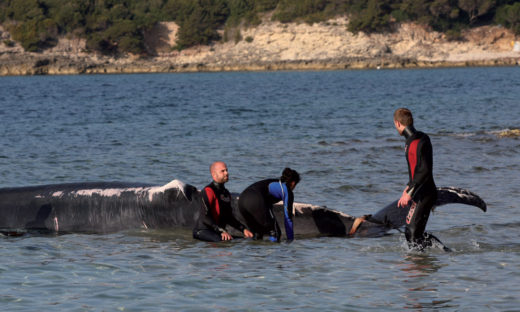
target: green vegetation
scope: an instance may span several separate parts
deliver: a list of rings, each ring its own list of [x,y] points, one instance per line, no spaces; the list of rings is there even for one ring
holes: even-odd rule
[[[159,21],[174,21],[180,25],[177,44],[178,49],[223,39],[242,40],[239,28],[245,26],[256,25],[260,23],[262,13],[272,12],[272,18],[281,22],[302,22],[311,23],[320,22],[339,15],[349,15],[349,31],[382,32],[391,30],[393,24],[406,21],[413,21],[430,26],[435,30],[445,32],[449,38],[458,39],[461,31],[465,28],[489,24],[500,24],[520,35],[520,0],[268,0],[0,0],[0,23],[11,32],[13,39],[21,43],[26,51],[38,51],[55,45],[59,36],[78,36],[86,39],[88,49],[107,54],[118,54],[122,53],[145,54],[143,33]],[[218,29],[224,29],[224,38],[220,37]],[[253,38],[246,38],[249,43]]]
[[[518,36],[520,33],[520,1],[510,5],[506,5],[502,6],[497,9],[496,17],[496,21],[501,24],[512,29]]]

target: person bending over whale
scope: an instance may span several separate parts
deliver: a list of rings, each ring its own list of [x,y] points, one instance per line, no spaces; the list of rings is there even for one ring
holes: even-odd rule
[[[248,187],[240,194],[238,203],[239,209],[249,228],[253,231],[256,239],[262,239],[264,234],[268,234],[271,241],[275,242],[279,242],[281,237],[281,231],[273,212],[273,204],[283,200],[284,212],[284,222],[287,239],[294,240],[293,217],[294,213],[293,208],[293,204],[294,198],[293,191],[300,180],[300,176],[296,171],[286,167],[282,172],[282,176],[278,179],[268,179],[256,182]]]
[[[411,111],[405,108],[399,108],[394,113],[394,124],[399,134],[406,137],[405,154],[408,165],[409,181],[403,192],[401,197],[398,202],[398,207],[406,207],[411,204],[410,209],[406,219],[405,235],[410,248],[415,249],[422,250],[426,247],[431,246],[432,235],[425,232],[426,225],[432,208],[436,201],[437,197],[437,191],[432,172],[433,168],[433,156],[432,147],[429,136],[422,132],[418,131],[414,128],[412,115]]]
[[[202,197],[199,217],[193,232],[193,237],[200,240],[205,241],[214,242],[230,240],[234,238],[225,230],[226,225],[230,225],[243,233],[246,238],[250,238],[254,235],[232,215],[231,195],[224,185],[229,179],[228,169],[224,162],[214,162],[210,167],[210,172],[213,179],[212,183],[206,186],[201,192]]]

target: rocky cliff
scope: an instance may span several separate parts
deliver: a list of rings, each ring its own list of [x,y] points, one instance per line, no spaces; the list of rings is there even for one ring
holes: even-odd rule
[[[485,26],[465,31],[460,41],[449,41],[444,34],[432,31],[423,26],[412,24],[402,24],[392,32],[381,34],[352,33],[347,31],[347,18],[337,18],[324,23],[314,24],[284,24],[267,20],[259,26],[252,28],[235,29],[233,35],[227,34],[222,36],[234,37],[226,42],[221,42],[208,46],[200,46],[180,51],[173,50],[178,28],[174,23],[162,22],[144,36],[150,56],[146,57],[128,56],[117,58],[88,53],[85,47],[85,41],[81,39],[62,38],[57,46],[41,53],[26,53],[18,44],[13,44],[9,34],[0,27],[0,75],[69,74],[100,73],[176,72],[265,70],[303,70],[385,68],[516,65],[520,65],[520,44],[510,30],[497,26]]]

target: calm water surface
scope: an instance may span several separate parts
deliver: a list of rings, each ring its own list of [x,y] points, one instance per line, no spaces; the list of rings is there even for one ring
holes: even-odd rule
[[[354,215],[371,213],[398,198],[408,178],[403,143],[393,127],[392,113],[399,106],[412,108],[417,128],[430,134],[434,149],[434,175],[438,186],[459,186],[479,194],[488,204],[487,214],[474,207],[455,205],[442,206],[432,215],[427,228],[454,250],[451,254],[432,249],[421,254],[408,251],[399,232],[380,238],[317,238],[277,244],[239,240],[230,243],[210,244],[192,240],[190,230],[136,231],[103,235],[44,235],[30,234],[20,237],[0,237],[0,303],[4,311],[264,311],[271,310],[308,311],[445,311],[520,311],[520,219],[518,199],[520,195],[520,137],[499,138],[499,131],[520,128],[520,68],[497,68],[372,71],[117,75],[38,77],[0,77],[0,187],[87,181],[125,181],[164,184],[176,178],[200,188],[209,182],[208,165],[215,160],[226,160],[232,176],[227,188],[236,193],[258,179],[278,176],[286,165],[302,173],[302,181],[295,191],[296,200],[330,207]]]

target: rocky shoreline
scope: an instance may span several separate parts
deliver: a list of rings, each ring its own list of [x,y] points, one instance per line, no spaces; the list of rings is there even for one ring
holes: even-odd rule
[[[0,27],[0,75],[53,75],[86,74],[147,73],[239,71],[319,70],[419,68],[485,66],[520,66],[520,44],[509,30],[496,26],[485,26],[466,31],[460,41],[448,41],[444,35],[415,24],[404,24],[388,34],[354,34],[347,31],[347,18],[338,18],[329,22],[310,25],[306,24],[285,24],[267,21],[256,27],[236,30],[242,40],[215,43],[210,46],[200,46],[180,51],[173,50],[177,28],[174,23],[161,23],[145,35],[149,57],[126,56],[117,58],[93,54],[86,51],[84,40],[63,38],[55,48],[39,53],[27,53],[18,45],[7,45],[11,36]]]
[[[515,66],[520,65],[520,60],[516,58],[505,58],[486,60],[446,61],[419,61],[411,59],[389,58],[368,59],[356,58],[350,58],[314,61],[292,61],[238,64],[206,64],[202,63],[194,64],[178,64],[150,59],[141,59],[133,61],[103,62],[95,62],[89,59],[72,59],[65,57],[50,57],[37,55],[29,57],[17,58],[17,61],[6,63],[2,62],[0,66],[0,76],[43,75],[107,74],[138,73],[166,73],[199,72],[251,71],[281,71],[304,70],[336,70],[359,69],[389,69],[422,68],[463,67],[498,66]]]

